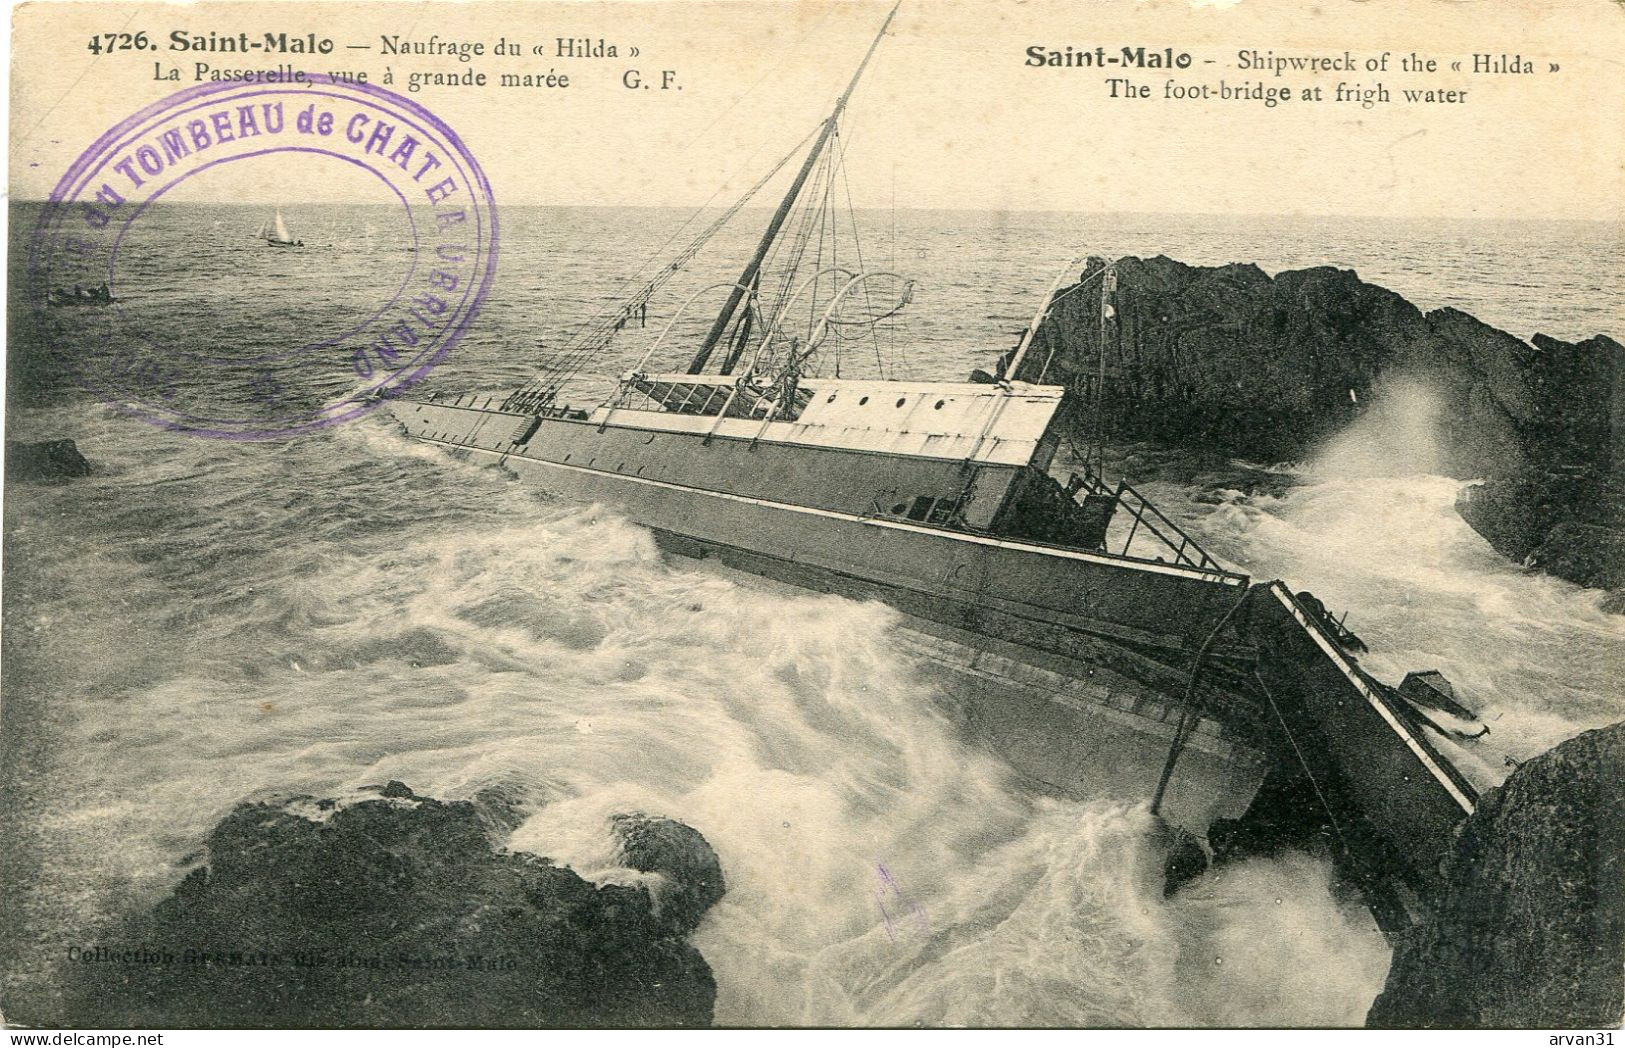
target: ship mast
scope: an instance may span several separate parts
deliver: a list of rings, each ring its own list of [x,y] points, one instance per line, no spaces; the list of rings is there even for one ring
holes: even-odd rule
[[[888,15],[847,87],[837,101],[788,191],[772,217],[762,239],[739,279],[734,285],[721,311],[687,369],[688,374],[697,374],[703,371],[720,339],[735,315],[746,293],[758,287],[761,268],[818,159],[836,130],[840,117],[901,4],[900,0]]]

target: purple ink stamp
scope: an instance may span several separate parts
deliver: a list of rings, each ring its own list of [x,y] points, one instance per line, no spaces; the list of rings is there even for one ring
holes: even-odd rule
[[[930,934],[930,923],[924,907],[905,894],[886,864],[877,862],[875,868],[879,884],[875,892],[875,899],[880,911],[888,939],[894,943],[899,942],[899,933],[906,933],[908,929],[900,928],[893,918],[893,910],[908,916],[914,934],[924,936]]]
[[[458,136],[421,106],[377,86],[347,82],[249,82],[198,85],[147,107],[105,133],[82,154],[56,186],[36,226],[29,258],[31,295],[46,337],[76,377],[107,404],[164,428],[229,439],[270,439],[316,430],[358,417],[421,379],[464,335],[490,287],[497,258],[497,215],[486,176]]]

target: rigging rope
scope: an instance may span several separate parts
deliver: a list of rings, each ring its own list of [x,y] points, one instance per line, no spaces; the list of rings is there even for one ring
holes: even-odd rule
[[[819,232],[814,261],[819,274],[823,273],[826,240],[832,265],[839,259],[840,220],[835,207],[837,167],[840,172],[860,273],[865,265],[859,228],[844,159],[847,143],[832,119],[814,129],[661,271],[615,305],[600,308],[565,346],[545,359],[539,372],[502,403],[505,410],[541,411],[554,404],[562,388],[632,320],[645,320],[650,298],[688,264],[708,242],[821,130],[835,140],[797,177],[812,181],[792,204],[791,224],[797,235],[775,240],[756,264],[756,277],[744,291],[749,297],[742,312],[727,319],[733,331],[725,343],[724,373],[731,373],[755,340],[758,357],[783,331],[759,321],[788,309],[796,292],[796,274],[805,262],[815,223]],[[887,373],[877,325],[899,313],[911,300],[913,283],[907,282],[897,305],[877,315],[869,285],[863,287],[868,316],[861,321],[827,315],[819,319],[820,280],[815,279],[809,302],[809,331],[823,323],[818,342],[834,339],[836,372],[840,373],[839,345],[864,337],[844,329],[868,324],[881,378]],[[771,272],[779,283],[772,309],[762,310],[763,276]],[[800,365],[810,364],[811,346],[798,353],[793,339],[785,359]],[[700,214],[697,210],[654,254],[658,255]],[[751,368],[772,367],[772,360],[752,360]]]
[[[806,248],[811,238],[811,229],[814,219],[822,219],[822,209],[812,204],[830,161],[827,152],[813,173],[810,190],[805,190],[797,206],[799,210],[798,231],[790,241],[789,261],[774,274],[779,282],[778,292],[770,308],[765,315],[774,318],[774,323],[763,328],[757,351],[758,357],[753,359],[751,368],[768,367],[768,362],[759,358],[761,348],[769,344],[772,331],[781,318],[781,312],[793,295],[794,279],[802,264]],[[770,258],[776,263],[785,240],[774,245]]]
[[[504,410],[535,410],[549,404],[563,384],[576,375],[587,360],[608,345],[633,311],[646,307],[650,298],[693,259],[710,239],[738,213],[805,145],[818,130],[814,129],[788,152],[736,202],[706,229],[683,251],[611,313],[603,308],[590,319],[573,341],[543,364],[543,372],[534,377],[509,396],[503,405]],[[694,220],[692,215],[677,232]],[[669,244],[676,237],[675,233],[665,242]]]
[[[1188,740],[1200,723],[1201,713],[1194,708],[1198,678],[1203,665],[1220,633],[1248,599],[1250,591],[1244,587],[1240,596],[1208,634],[1193,658],[1180,708],[1180,715],[1170,749],[1150,806],[1150,813],[1158,815],[1176,763]]]
[[[847,143],[843,140],[839,143],[841,164],[840,171],[847,202],[848,215],[852,228],[854,245],[858,262],[857,268],[859,272],[865,271],[866,267],[863,256],[857,220],[856,210],[853,204],[848,173],[844,163],[844,159]],[[882,380],[886,379],[884,359],[881,350],[877,325],[884,317],[874,317],[868,326],[873,342],[877,364],[877,372]],[[871,316],[873,312],[872,299],[866,282],[864,286],[865,302]],[[906,305],[912,289],[911,285],[898,309]],[[895,315],[898,310],[893,310],[885,316]]]

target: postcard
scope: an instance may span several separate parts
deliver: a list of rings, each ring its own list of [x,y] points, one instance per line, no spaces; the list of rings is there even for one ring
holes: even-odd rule
[[[637,1028],[1530,1029],[1607,1045],[1625,1014],[1625,213],[1625,8],[1614,2],[1178,0],[669,0],[345,3],[28,2],[12,8],[0,814],[0,1016],[15,1031]]]

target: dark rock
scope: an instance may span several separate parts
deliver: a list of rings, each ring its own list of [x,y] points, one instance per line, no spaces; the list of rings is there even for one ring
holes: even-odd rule
[[[1207,870],[1209,863],[1208,856],[1197,836],[1183,829],[1177,829],[1168,848],[1164,864],[1164,896],[1170,896],[1185,883],[1199,876]]]
[[[722,898],[726,889],[718,857],[703,837],[694,829],[676,821],[637,814],[615,816],[612,821],[621,845],[621,858],[630,868],[662,875],[666,886],[657,894],[658,915],[674,935],[684,935],[692,931],[706,912]]]
[[[1269,460],[1302,458],[1361,413],[1387,378],[1405,376],[1436,394],[1447,468],[1454,475],[1469,479],[1538,465],[1614,469],[1625,347],[1601,335],[1576,344],[1536,335],[1530,344],[1448,307],[1426,314],[1387,289],[1361,281],[1353,271],[1326,267],[1281,272],[1273,279],[1253,265],[1194,267],[1160,256],[1118,259],[1114,317],[1105,334],[1107,380],[1113,406],[1106,421],[1109,436],[1145,437]],[[1061,288],[1015,378],[1063,383],[1083,391],[1100,370],[1099,273],[1105,261],[1091,258],[1077,285]]]
[[[493,840],[504,840],[525,820],[524,799],[521,791],[509,785],[494,785],[482,788],[475,793],[472,801]]]
[[[1551,529],[1531,556],[1530,565],[1546,572],[1591,588],[1615,589],[1625,586],[1625,531],[1570,521],[1565,521]]]
[[[1618,528],[1620,518],[1598,519],[1599,506],[1616,505],[1625,486],[1625,347],[1602,335],[1573,344],[1537,334],[1528,343],[1449,307],[1425,314],[1388,289],[1365,283],[1352,271],[1323,266],[1269,276],[1251,264],[1197,268],[1161,256],[1117,260],[1114,316],[1102,334],[1099,291],[1104,259],[1090,259],[1077,284],[1059,290],[1014,378],[1064,384],[1086,394],[1104,364],[1108,389],[1103,422],[1107,438],[1147,439],[1259,461],[1297,460],[1311,455],[1373,403],[1388,383],[1402,380],[1427,390],[1434,402],[1442,471],[1462,479],[1492,477],[1491,488],[1463,507],[1463,515],[1495,548],[1521,564],[1556,525],[1568,521]]]
[[[8,480],[58,480],[89,476],[92,472],[91,464],[81,454],[72,440],[56,440],[34,443],[6,442],[5,455],[6,476]]]
[[[1522,470],[1464,488],[1455,504],[1459,515],[1505,557],[1521,563],[1531,556],[1554,527],[1569,520],[1607,526],[1612,518],[1617,523],[1617,513],[1607,485],[1590,475]]]
[[[1207,836],[1213,852],[1213,864],[1218,865],[1258,856],[1270,856],[1287,849],[1313,851],[1324,850],[1333,830],[1324,804],[1316,794],[1315,785],[1296,767],[1280,763],[1271,768],[1245,812],[1238,819],[1216,818],[1209,828]]]
[[[373,798],[325,806],[311,797],[240,805],[210,833],[207,866],[194,870],[151,914],[133,919],[110,940],[142,947],[160,961],[76,966],[71,1023],[84,1026],[365,1027],[699,1026],[709,1024],[716,992],[710,968],[684,936],[723,892],[720,866],[701,835],[680,823],[641,816],[617,818],[614,828],[630,861],[667,879],[659,901],[642,887],[596,885],[538,855],[493,850],[490,815],[471,802],[440,802],[392,781]]]
[[[1506,477],[1464,488],[1457,496],[1455,505],[1458,515],[1504,557],[1521,564],[1538,546],[1546,533],[1556,522],[1569,514],[1567,490],[1573,481],[1532,471],[1521,471]]]
[[[1444,863],[1444,887],[1431,919],[1413,930],[1398,946],[1385,987],[1368,1012],[1368,1027],[1613,1029],[1625,1014],[1625,756],[1624,722],[1580,735],[1518,768],[1501,787],[1486,794],[1461,828]]]
[[[1625,614],[1625,589],[1617,589],[1610,592],[1600,605],[1600,609],[1607,613],[1618,614]]]
[[[1457,513],[1500,553],[1510,559],[1587,587],[1614,588],[1625,584],[1625,529],[1620,526],[1625,516],[1625,489],[1588,473],[1557,473],[1523,470],[1464,489],[1456,503]]]

